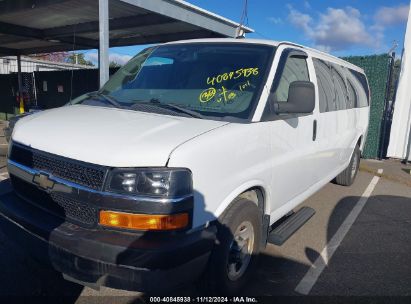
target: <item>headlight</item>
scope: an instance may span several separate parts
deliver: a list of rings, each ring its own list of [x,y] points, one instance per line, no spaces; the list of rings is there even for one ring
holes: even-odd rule
[[[110,173],[106,189],[107,191],[128,194],[164,197],[176,197],[192,194],[192,174],[188,169],[180,168],[142,168],[140,169],[113,169]]]

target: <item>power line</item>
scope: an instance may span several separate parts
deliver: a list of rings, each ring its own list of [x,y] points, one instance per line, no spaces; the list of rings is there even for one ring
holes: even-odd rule
[[[240,21],[240,27],[242,27],[244,25],[248,25],[248,0],[244,0],[243,8]]]
[[[236,38],[244,37],[245,32],[244,31],[243,27],[245,24],[248,25],[248,0],[244,0],[244,3],[242,12],[239,24],[236,31]]]

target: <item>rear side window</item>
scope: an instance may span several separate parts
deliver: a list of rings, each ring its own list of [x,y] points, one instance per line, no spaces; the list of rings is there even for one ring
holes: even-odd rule
[[[369,93],[367,80],[365,75],[359,72],[339,65],[315,58],[313,58],[313,61],[316,73],[319,93],[319,97],[320,113],[354,108],[365,107],[369,106]]]
[[[292,82],[297,81],[309,81],[309,76],[307,64],[306,59],[301,57],[292,56],[287,59],[280,81],[277,88],[274,93],[274,96],[277,102],[287,102],[288,96],[289,87]]]
[[[313,58],[313,61],[317,77],[318,88],[319,92],[319,102],[320,112],[325,112],[334,111],[338,109],[335,103],[335,96],[332,71],[330,65],[324,61],[319,59]]]
[[[357,107],[367,107],[369,104],[369,90],[367,80],[365,75],[357,71],[351,69],[347,69],[348,71],[346,75],[347,78],[349,82],[351,82],[354,88],[357,93],[358,98]]]
[[[348,108],[347,105],[347,90],[344,77],[344,73],[342,67],[335,64],[332,64],[332,70],[334,86],[335,94],[335,102],[337,110],[343,110]]]
[[[358,99],[356,91],[354,88],[354,87],[349,79],[347,79],[347,86],[348,100],[348,104],[347,104],[349,109],[351,108],[355,108],[357,107]]]

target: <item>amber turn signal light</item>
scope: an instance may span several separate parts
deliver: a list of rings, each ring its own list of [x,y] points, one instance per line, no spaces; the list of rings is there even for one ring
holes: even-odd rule
[[[111,227],[131,229],[138,230],[154,230],[158,231],[163,230],[172,230],[181,229],[187,227],[189,221],[189,217],[187,213],[174,214],[170,215],[136,214],[112,211],[108,211],[102,210],[100,213],[99,223],[104,226]]]

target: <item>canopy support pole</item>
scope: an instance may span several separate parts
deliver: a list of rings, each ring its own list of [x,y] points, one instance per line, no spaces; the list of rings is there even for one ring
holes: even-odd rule
[[[20,114],[24,113],[24,108],[23,89],[22,81],[21,64],[21,57],[20,53],[17,57],[18,81],[18,96],[19,112]]]
[[[108,0],[99,0],[99,86],[100,88],[108,81],[109,77],[109,17],[108,19],[109,13],[109,9]]]

